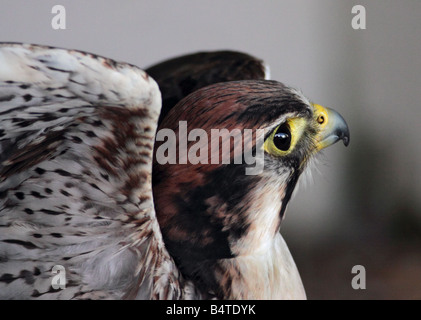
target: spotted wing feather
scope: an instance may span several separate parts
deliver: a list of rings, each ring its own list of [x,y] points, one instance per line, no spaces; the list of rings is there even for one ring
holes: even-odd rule
[[[179,273],[164,247],[155,215],[151,189],[151,175],[153,144],[162,99],[157,84],[143,71],[133,66],[83,52],[31,45],[4,43],[0,45],[0,298],[78,299],[111,298],[181,298]],[[62,265],[66,272],[66,289],[52,289],[53,276],[52,269],[54,265]]]

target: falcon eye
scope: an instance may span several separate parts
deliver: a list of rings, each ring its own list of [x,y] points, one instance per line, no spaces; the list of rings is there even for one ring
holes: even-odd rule
[[[307,127],[307,120],[303,118],[299,117],[294,117],[286,119],[286,121],[274,129],[266,139],[263,147],[265,152],[273,156],[282,157],[287,155],[293,151],[298,142],[301,138]]]
[[[278,127],[273,138],[273,142],[276,148],[277,148],[282,151],[286,151],[290,148],[291,142],[291,133],[289,127],[285,122],[284,124]]]

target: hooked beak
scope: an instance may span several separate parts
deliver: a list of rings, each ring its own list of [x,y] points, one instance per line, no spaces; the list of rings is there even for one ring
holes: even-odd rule
[[[337,112],[335,110],[324,107],[317,104],[313,104],[314,110],[314,114],[319,128],[319,132],[316,138],[316,144],[317,150],[323,149],[335,143],[339,140],[343,140],[344,145],[348,146],[350,139],[349,129],[347,124],[343,117]]]

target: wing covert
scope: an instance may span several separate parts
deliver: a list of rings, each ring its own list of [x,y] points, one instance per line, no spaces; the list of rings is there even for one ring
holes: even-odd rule
[[[24,44],[2,43],[0,50],[0,298],[160,298],[177,297],[178,273],[163,244],[153,205],[151,182],[153,144],[161,105],[161,96],[157,84],[143,71],[134,66],[84,52]],[[64,265],[66,272],[67,284],[65,290],[54,290],[51,286],[53,265]],[[152,288],[153,281],[164,281],[172,290],[162,287],[162,291]]]

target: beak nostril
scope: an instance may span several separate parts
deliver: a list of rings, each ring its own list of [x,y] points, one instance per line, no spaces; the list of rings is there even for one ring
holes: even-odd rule
[[[323,124],[325,121],[325,117],[323,115],[319,115],[317,119],[317,121],[319,124]]]

